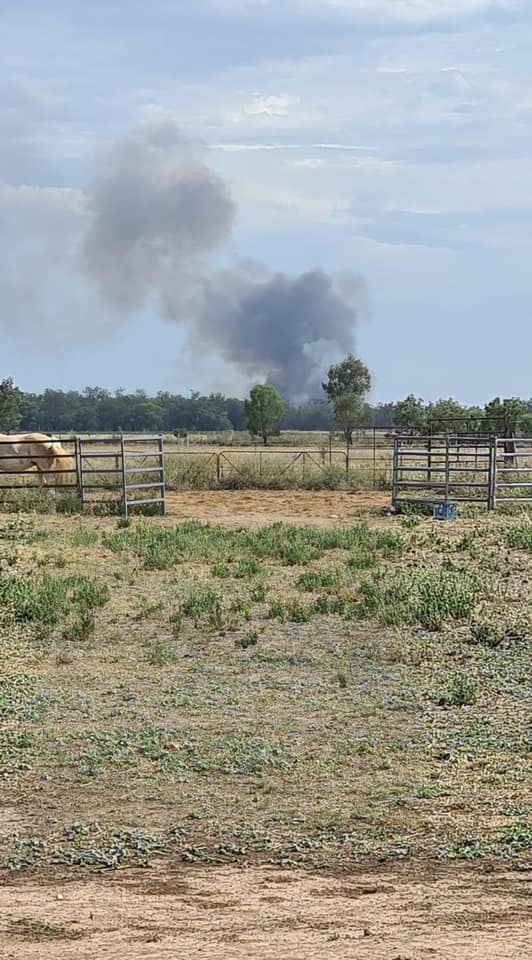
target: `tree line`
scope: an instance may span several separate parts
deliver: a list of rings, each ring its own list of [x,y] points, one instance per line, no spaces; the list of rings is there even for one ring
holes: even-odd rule
[[[242,431],[250,428],[260,436],[260,422],[249,422],[253,415],[252,397],[246,400],[215,393],[204,395],[193,393],[188,397],[161,391],[152,396],[140,389],[131,394],[123,390],[112,392],[96,386],[67,391],[48,389],[40,393],[23,392],[8,378],[0,382],[0,432],[35,431],[70,433],[149,431],[174,433]],[[346,435],[358,428],[376,428],[417,434],[438,433],[511,436],[517,433],[532,436],[532,400],[494,398],[482,407],[463,405],[451,398],[428,403],[412,395],[396,402],[371,404],[365,399],[370,386],[369,373],[357,358],[347,358],[343,363],[331,368],[324,386],[325,396],[298,404],[282,402],[274,407],[272,430],[325,431],[340,430]]]

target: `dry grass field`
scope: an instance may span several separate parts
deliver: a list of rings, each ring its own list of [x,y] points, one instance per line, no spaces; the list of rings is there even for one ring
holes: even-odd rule
[[[532,839],[529,754],[532,522],[525,516],[475,515],[444,525],[416,517],[384,517],[380,494],[261,492],[171,494],[172,516],[125,522],[112,517],[0,514],[0,774],[1,956],[11,958],[129,957],[348,957],[526,957],[524,899]]]

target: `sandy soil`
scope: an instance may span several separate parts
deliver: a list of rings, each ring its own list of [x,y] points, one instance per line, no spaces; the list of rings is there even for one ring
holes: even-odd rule
[[[251,490],[247,491],[200,491],[171,493],[167,494],[167,506],[169,514],[184,519],[196,519],[230,525],[256,525],[284,521],[302,525],[331,526],[347,522],[365,513],[383,511],[390,506],[391,498],[388,492],[305,491],[301,490],[273,491]]]
[[[215,960],[272,960],[289,956],[293,960],[317,960],[323,957],[362,960],[493,960],[528,958],[532,934],[532,916],[526,912],[527,875],[518,873],[484,873],[449,865],[433,868],[396,868],[339,877],[312,875],[270,867],[203,869],[191,868],[138,870],[47,884],[17,880],[0,887],[0,954],[4,960],[119,960],[158,960],[164,958],[211,958]]]

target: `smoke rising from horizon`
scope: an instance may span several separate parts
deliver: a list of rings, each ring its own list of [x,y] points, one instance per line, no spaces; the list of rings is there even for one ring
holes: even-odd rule
[[[249,379],[262,378],[276,386],[285,397],[292,399],[318,395],[326,366],[353,350],[356,323],[366,301],[363,281],[349,271],[333,275],[316,268],[298,275],[275,274],[262,265],[243,260],[222,270],[214,261],[214,255],[229,237],[236,218],[236,208],[224,180],[208,168],[199,151],[184,141],[174,121],[164,119],[145,125],[115,145],[102,161],[87,194],[90,224],[82,244],[79,261],[83,274],[98,287],[103,299],[118,313],[130,314],[148,302],[168,321],[184,326],[191,348],[216,352]]]

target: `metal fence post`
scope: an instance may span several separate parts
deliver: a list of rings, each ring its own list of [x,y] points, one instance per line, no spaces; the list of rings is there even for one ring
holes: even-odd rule
[[[393,464],[392,467],[392,505],[395,510],[398,504],[399,480],[398,474],[399,470],[399,438],[394,436]]]
[[[166,486],[165,463],[165,456],[163,435],[160,435],[159,440],[159,463],[160,471],[161,495],[162,499],[161,502],[161,515],[166,516]]]
[[[487,506],[490,511],[495,510],[496,506],[497,482],[497,438],[490,438],[489,457],[488,484],[488,491]]]
[[[120,442],[121,464],[122,490],[123,498],[123,509],[124,517],[128,520],[128,510],[127,487],[127,480],[126,465],[125,452],[124,437],[121,433]]]
[[[84,471],[84,467],[83,440],[78,437],[77,442],[78,471],[79,483],[79,488],[82,505],[84,506],[86,501],[85,494]]]
[[[80,460],[79,447],[79,437],[76,435],[74,438],[74,455],[76,466],[76,481],[78,496],[83,499],[82,489],[81,474]]]
[[[445,485],[444,498],[446,505],[449,500],[449,492],[450,470],[450,449],[449,438],[447,434],[446,438],[445,455]]]

